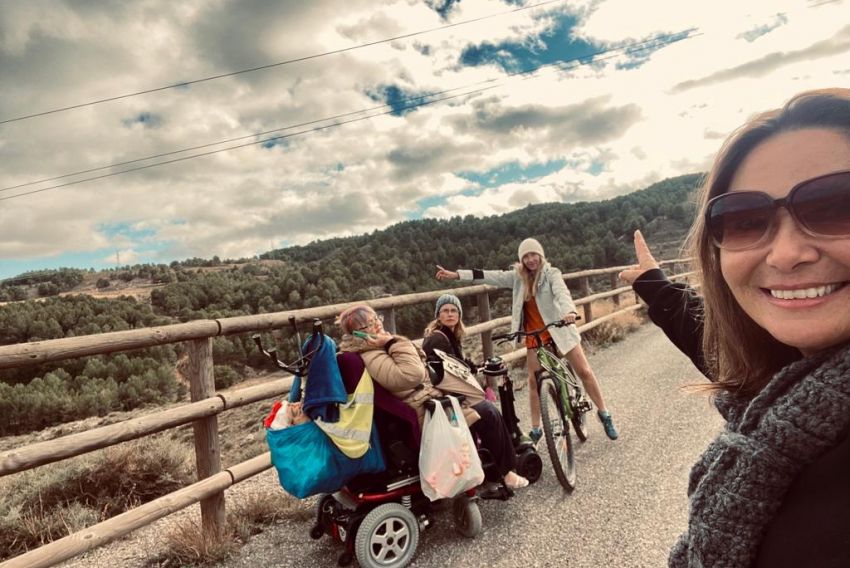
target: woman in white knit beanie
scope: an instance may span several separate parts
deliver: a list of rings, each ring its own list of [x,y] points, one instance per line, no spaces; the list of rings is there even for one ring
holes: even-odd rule
[[[518,260],[513,270],[499,271],[477,269],[450,271],[438,265],[437,280],[472,280],[513,290],[513,298],[511,331],[540,329],[546,324],[561,320],[571,323],[576,321],[576,309],[561,272],[546,261],[542,245],[536,239],[528,238],[519,243]],[[588,395],[598,409],[598,416],[608,437],[613,440],[617,438],[618,434],[604,400],[600,386],[583,350],[579,333],[575,326],[552,328],[543,334],[543,340],[554,344],[559,352],[565,356],[580,378]],[[528,349],[527,362],[532,431],[528,434],[535,442],[542,437],[539,392],[535,373],[540,369],[533,338],[527,338],[526,345]]]

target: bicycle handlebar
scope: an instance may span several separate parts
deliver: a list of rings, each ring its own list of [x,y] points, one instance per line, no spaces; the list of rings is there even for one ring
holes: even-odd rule
[[[569,323],[562,320],[552,322],[537,330],[528,331],[520,330],[510,333],[497,335],[492,337],[492,341],[506,342],[525,337],[531,336],[535,337],[539,340],[540,334],[549,329],[555,327],[564,327],[570,325],[575,325],[575,322]],[[577,321],[581,319],[581,317],[577,315],[575,319]]]
[[[314,318],[312,328],[312,333],[309,338],[309,342],[301,352],[302,346],[301,337],[295,321],[295,317],[290,317],[289,321],[295,333],[300,355],[294,362],[288,364],[282,361],[278,357],[276,347],[272,347],[266,350],[263,346],[260,334],[255,334],[251,337],[259,350],[275,364],[278,368],[286,371],[294,375],[303,376],[309,367],[313,357],[323,345],[323,328],[321,320]]]

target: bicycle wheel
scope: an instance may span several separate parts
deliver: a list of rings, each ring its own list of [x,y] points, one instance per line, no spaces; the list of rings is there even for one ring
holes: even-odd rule
[[[565,364],[567,399],[570,412],[570,420],[578,438],[581,442],[585,442],[588,438],[587,421],[586,413],[590,410],[590,403],[585,400],[584,394],[578,386],[578,379],[573,369],[567,364]]]
[[[571,436],[568,423],[561,405],[556,386],[551,378],[544,378],[540,384],[540,399],[543,431],[549,455],[558,480],[564,489],[571,492],[575,488],[576,476],[572,437]]]

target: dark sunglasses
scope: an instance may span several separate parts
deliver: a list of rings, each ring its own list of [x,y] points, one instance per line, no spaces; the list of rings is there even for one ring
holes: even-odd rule
[[[733,251],[756,247],[772,234],[778,209],[784,207],[802,230],[811,236],[820,237],[839,237],[850,236],[850,170],[830,173],[804,181],[794,186],[786,197],[775,199],[761,191],[736,191],[723,194],[709,200],[705,214],[705,220],[708,231],[715,245],[720,248]]]

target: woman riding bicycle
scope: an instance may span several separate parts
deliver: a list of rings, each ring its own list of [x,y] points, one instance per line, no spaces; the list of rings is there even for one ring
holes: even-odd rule
[[[576,316],[575,306],[560,271],[546,262],[543,248],[537,240],[528,237],[519,245],[518,254],[519,262],[515,264],[514,270],[502,271],[482,270],[478,269],[450,271],[438,265],[437,280],[473,280],[513,290],[511,332],[521,329],[526,331],[538,329],[549,323],[560,320],[574,324]],[[582,348],[580,336],[574,325],[560,328],[553,328],[543,334],[544,341],[553,343],[560,354],[564,355],[579,377],[588,395],[598,409],[598,416],[608,437],[613,440],[617,439],[618,434],[604,400],[599,384]],[[535,443],[542,437],[540,403],[536,374],[540,367],[535,350],[538,346],[532,336],[526,339],[530,410],[532,428],[529,435]]]
[[[460,300],[452,294],[444,294],[436,301],[435,318],[425,329],[422,347],[429,362],[434,361],[443,362],[435,350],[441,351],[463,365],[474,374],[476,370],[475,365],[464,357],[461,341],[464,334],[464,328],[462,320],[462,306]],[[494,405],[489,400],[483,400],[471,407],[483,417],[481,421],[471,426],[472,432],[480,438],[484,447],[489,448],[493,456],[496,470],[510,488],[527,486],[528,481],[514,472],[516,465],[516,457],[510,433],[500,414]],[[493,452],[492,448],[498,448],[498,452]]]

